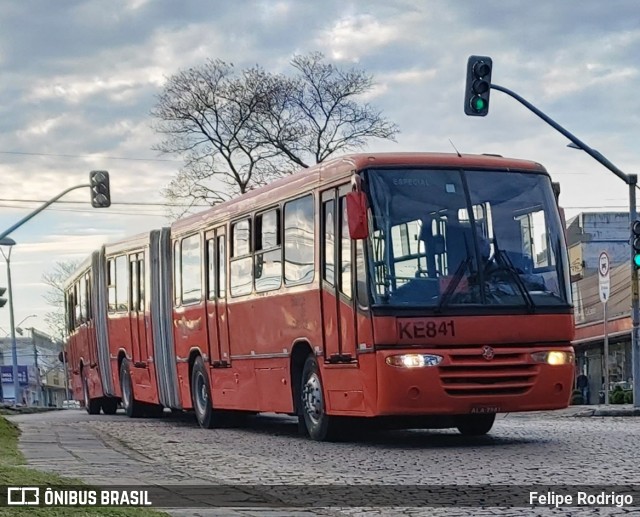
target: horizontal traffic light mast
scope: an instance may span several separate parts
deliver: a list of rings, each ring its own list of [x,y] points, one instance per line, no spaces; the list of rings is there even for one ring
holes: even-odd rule
[[[6,230],[0,233],[0,240],[7,236],[52,204],[71,191],[87,187],[91,188],[91,202],[93,207],[98,208],[105,208],[110,206],[110,198],[109,175],[108,171],[90,171],[90,184],[83,184],[68,188],[33,211],[22,219]]]

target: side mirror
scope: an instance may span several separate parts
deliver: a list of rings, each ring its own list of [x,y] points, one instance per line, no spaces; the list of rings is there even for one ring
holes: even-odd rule
[[[367,205],[367,201],[365,193],[361,191],[354,191],[346,194],[346,202],[347,214],[350,238],[354,240],[365,239],[369,236],[369,231]]]

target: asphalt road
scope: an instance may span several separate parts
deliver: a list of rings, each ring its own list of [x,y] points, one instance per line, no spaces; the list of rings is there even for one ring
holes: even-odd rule
[[[161,485],[243,485],[250,489],[259,489],[284,501],[292,501],[292,490],[300,491],[298,502],[324,491],[331,508],[264,509],[243,502],[238,508],[168,510],[175,515],[419,515],[640,515],[640,494],[635,499],[636,508],[588,508],[562,507],[561,511],[543,507],[498,508],[464,507],[428,508],[411,506],[411,489],[405,502],[397,487],[420,487],[438,499],[474,500],[473,486],[495,487],[498,497],[507,485],[504,501],[527,499],[529,490],[539,486],[582,485],[603,485],[609,492],[619,485],[640,485],[640,417],[579,418],[553,413],[500,415],[489,436],[473,438],[463,437],[454,430],[420,430],[374,433],[356,432],[356,439],[338,443],[318,443],[298,436],[294,418],[263,415],[250,418],[237,427],[202,431],[191,417],[168,415],[161,419],[129,419],[123,414],[90,416],[80,409],[10,417],[22,428],[21,447],[33,467],[100,484],[137,486],[141,483]],[[374,499],[364,507],[362,499],[344,486],[364,486],[391,485],[377,495],[392,499],[394,507],[378,506]]]

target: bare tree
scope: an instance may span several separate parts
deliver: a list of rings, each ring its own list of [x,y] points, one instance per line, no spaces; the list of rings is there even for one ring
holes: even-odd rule
[[[369,104],[359,102],[358,98],[373,88],[373,78],[362,70],[354,68],[345,70],[325,62],[322,53],[294,56],[291,63],[294,70],[293,77],[270,73],[257,66],[237,72],[232,65],[219,60],[209,60],[202,66],[179,72],[169,79],[152,112],[156,130],[165,137],[155,148],[165,153],[179,154],[185,158],[184,166],[162,193],[171,202],[187,202],[187,210],[196,203],[216,204],[301,168],[324,160],[338,152],[362,148],[370,138],[394,139],[399,129]]]
[[[56,262],[51,271],[43,273],[42,280],[49,288],[43,296],[46,302],[53,307],[53,310],[45,314],[44,318],[53,336],[62,340],[66,335],[65,312],[64,284],[67,279],[78,267],[79,261],[68,260],[70,261]]]
[[[272,103],[260,119],[262,136],[285,154],[288,159],[301,167],[308,167],[310,163],[320,163],[336,153],[363,148],[369,138],[376,138],[394,140],[398,130],[397,126],[384,118],[380,112],[367,103],[360,103],[357,98],[370,91],[374,85],[372,76],[358,68],[342,69],[324,61],[324,56],[317,51],[306,55],[296,55],[290,63],[298,73],[291,81],[281,77],[281,87],[278,91],[279,95],[272,97]]]
[[[255,74],[248,72],[235,77],[233,65],[218,60],[209,61],[199,68],[192,68],[178,73],[170,78],[152,113],[157,120],[156,130],[166,137],[155,149],[168,153],[177,153],[185,156],[185,164],[179,174],[163,192],[169,200],[187,200],[191,203],[202,201],[212,205],[222,201],[227,197],[244,193],[267,182],[273,170],[272,162],[280,153],[252,130],[252,118],[265,93],[265,86],[255,79]]]

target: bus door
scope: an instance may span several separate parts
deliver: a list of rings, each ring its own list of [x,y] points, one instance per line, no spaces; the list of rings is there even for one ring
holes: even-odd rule
[[[144,269],[144,254],[141,253],[129,255],[130,302],[130,312],[131,350],[132,358],[134,363],[146,363],[148,358],[146,351],[145,299],[144,278],[145,273]]]
[[[224,226],[209,232],[205,235],[207,249],[207,294],[206,307],[208,331],[209,357],[213,366],[230,366],[230,360],[228,320],[226,297],[226,236]]]
[[[344,186],[338,192],[338,198],[334,190],[323,193],[322,198],[322,266],[322,305],[325,360],[332,362],[348,362],[356,358],[355,297],[353,291],[352,269],[353,243],[350,239],[346,214],[346,201],[345,194],[350,191],[350,186]]]

